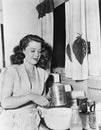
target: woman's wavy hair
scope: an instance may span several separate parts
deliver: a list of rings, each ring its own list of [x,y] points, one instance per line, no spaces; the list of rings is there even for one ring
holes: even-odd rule
[[[23,52],[23,50],[25,50],[29,43],[32,41],[40,42],[42,47],[41,56],[36,66],[39,67],[44,68],[42,69],[47,69],[47,68],[49,65],[49,61],[51,60],[52,54],[52,49],[50,45],[45,42],[42,38],[36,35],[34,35],[30,34],[26,36],[20,40],[19,45],[14,48],[13,50],[14,54],[13,53],[10,57],[11,64],[17,64],[19,65],[23,63],[24,61],[25,56]]]

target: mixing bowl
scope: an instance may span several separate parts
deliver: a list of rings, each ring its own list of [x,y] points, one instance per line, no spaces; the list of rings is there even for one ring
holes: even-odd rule
[[[70,128],[70,124],[71,116],[72,113],[71,108],[58,107],[56,108],[52,108],[44,109],[43,114],[43,116],[46,126],[51,129],[58,130],[65,130]]]

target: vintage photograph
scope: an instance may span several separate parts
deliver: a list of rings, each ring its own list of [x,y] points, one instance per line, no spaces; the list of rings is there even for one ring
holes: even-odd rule
[[[101,130],[101,0],[0,0],[0,130]]]

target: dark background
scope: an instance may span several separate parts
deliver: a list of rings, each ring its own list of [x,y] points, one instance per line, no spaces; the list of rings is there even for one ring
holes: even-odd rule
[[[63,4],[54,9],[54,48],[53,53],[52,64],[52,68],[60,67],[64,67],[65,65],[65,50],[64,52],[65,48],[65,4]]]

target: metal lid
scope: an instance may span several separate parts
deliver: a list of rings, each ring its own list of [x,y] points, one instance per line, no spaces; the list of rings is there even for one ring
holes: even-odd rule
[[[51,73],[51,74],[53,77],[53,82],[56,83],[60,83],[60,75],[57,73]]]

